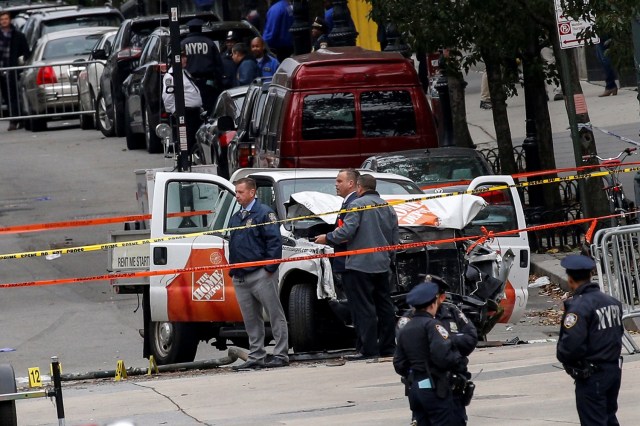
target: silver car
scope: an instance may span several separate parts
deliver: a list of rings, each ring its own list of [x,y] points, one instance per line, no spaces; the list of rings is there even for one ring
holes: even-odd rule
[[[84,70],[79,73],[78,78],[78,87],[80,102],[80,112],[95,110],[93,111],[97,111],[96,101],[100,90],[100,78],[104,68],[105,60],[95,60],[92,53],[89,59],[89,63]],[[117,28],[113,30],[103,33],[101,37],[92,50],[106,49],[107,46],[111,46],[117,32]],[[80,125],[83,130],[92,129],[96,129],[97,120],[100,119],[96,113],[92,114],[80,114]]]
[[[85,69],[87,61],[93,48],[104,33],[118,29],[113,27],[86,27],[62,31],[45,35],[37,43],[20,76],[19,89],[20,101],[23,113],[33,117],[25,122],[25,127],[33,131],[41,131],[46,129],[47,121],[58,118],[66,118],[70,116],[78,116],[79,111],[78,80],[79,73]]]

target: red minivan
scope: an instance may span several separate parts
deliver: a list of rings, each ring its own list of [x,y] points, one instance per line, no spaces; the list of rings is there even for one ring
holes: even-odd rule
[[[378,52],[355,47],[335,47],[285,59],[276,72],[270,86],[256,142],[253,167],[306,167],[310,168],[331,167],[359,167],[366,158],[381,152],[438,147],[438,139],[433,117],[413,64],[398,53]]]

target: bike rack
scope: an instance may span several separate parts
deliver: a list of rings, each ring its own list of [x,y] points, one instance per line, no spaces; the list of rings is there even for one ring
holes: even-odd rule
[[[53,386],[42,390],[33,391],[17,392],[14,370],[10,364],[0,364],[0,399],[0,423],[4,426],[18,426],[15,400],[30,399],[41,397],[46,397],[55,398],[55,403],[57,411],[58,421],[58,426],[64,426],[65,424],[60,368],[58,357],[54,356],[51,363],[52,370]]]

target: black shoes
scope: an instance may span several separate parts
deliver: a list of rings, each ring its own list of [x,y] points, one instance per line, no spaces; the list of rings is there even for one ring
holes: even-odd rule
[[[274,368],[285,367],[289,365],[289,361],[286,360],[281,358],[276,357],[266,363],[265,366],[267,368]]]
[[[261,369],[265,367],[265,366],[264,362],[260,361],[248,360],[242,364],[235,366],[231,368],[236,371],[243,370],[252,370]]]
[[[355,361],[373,359],[379,357],[376,355],[365,355],[361,353],[355,353],[357,354],[348,355],[344,356],[345,359],[349,361]]]
[[[488,110],[492,109],[492,103],[489,101],[481,101],[480,104],[480,108],[483,109]]]

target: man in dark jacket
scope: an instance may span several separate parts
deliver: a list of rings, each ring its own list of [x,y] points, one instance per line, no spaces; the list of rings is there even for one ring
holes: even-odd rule
[[[288,333],[286,317],[279,299],[278,263],[273,265],[236,268],[230,270],[238,302],[249,339],[250,349],[247,361],[233,369],[257,369],[265,367],[281,367],[289,365],[288,350]],[[229,224],[230,228],[245,227],[247,229],[238,229],[231,231],[229,245],[229,260],[231,264],[271,259],[280,259],[282,255],[282,247],[281,236],[275,213],[255,198],[256,184],[252,178],[241,178],[236,183],[236,198],[242,209],[233,215]],[[274,359],[265,363],[266,353],[264,348],[265,328],[262,313],[264,308],[268,316],[275,341],[273,353]],[[253,226],[270,222],[275,222],[267,225]]]
[[[0,11],[0,68],[19,66],[31,54],[24,34],[17,30],[11,23],[11,16],[9,12],[4,12]],[[17,83],[19,71],[0,71],[0,96],[6,104],[8,108],[8,116],[13,117],[21,115],[21,111],[19,110],[18,99]],[[8,129],[10,131],[18,129],[22,124],[20,120],[11,120]]]
[[[344,286],[350,308],[353,316],[357,337],[361,343],[361,353],[346,358],[352,360],[365,359],[380,356],[391,356],[395,349],[395,312],[391,299],[390,272],[391,264],[395,257],[395,251],[377,251],[372,253],[347,256],[344,277]],[[376,179],[370,175],[360,175],[357,181],[358,198],[351,203],[349,207],[354,208],[375,205],[384,205],[385,207],[373,208],[347,213],[343,225],[332,232],[317,237],[315,243],[337,245],[346,243],[349,251],[353,250],[394,245],[399,243],[398,219],[394,209],[383,200],[376,191]]]
[[[234,87],[249,85],[256,78],[260,76],[260,72],[255,59],[249,54],[249,50],[246,44],[242,43],[238,43],[233,46],[232,53],[232,58],[237,67],[235,80],[234,83]]]
[[[215,43],[209,38],[202,34],[202,27],[205,23],[200,19],[195,18],[188,22],[189,34],[181,42],[181,49],[186,52],[187,60],[187,64],[186,69],[192,77],[200,92],[202,100],[202,105],[205,110],[211,112],[215,105],[218,96],[222,89],[222,84],[223,66],[219,51]]]
[[[455,347],[449,333],[441,322],[435,318],[438,307],[438,286],[432,282],[425,282],[414,287],[407,295],[407,303],[415,308],[415,315],[398,333],[398,342],[393,362],[396,373],[407,378],[410,384],[409,401],[414,418],[418,426],[452,426],[461,424],[455,418],[453,401],[451,389],[450,374],[466,370],[467,361]]]
[[[612,297],[601,292],[598,283],[591,281],[591,274],[596,265],[592,258],[580,255],[568,255],[561,262],[561,266],[566,268],[568,286],[574,294],[564,302],[564,310],[557,347],[557,358],[563,365],[566,371],[575,381],[575,391],[577,410],[582,425],[619,425],[616,415],[618,406],[617,401],[621,380],[621,360],[622,340],[624,330],[622,322],[622,304]]]

